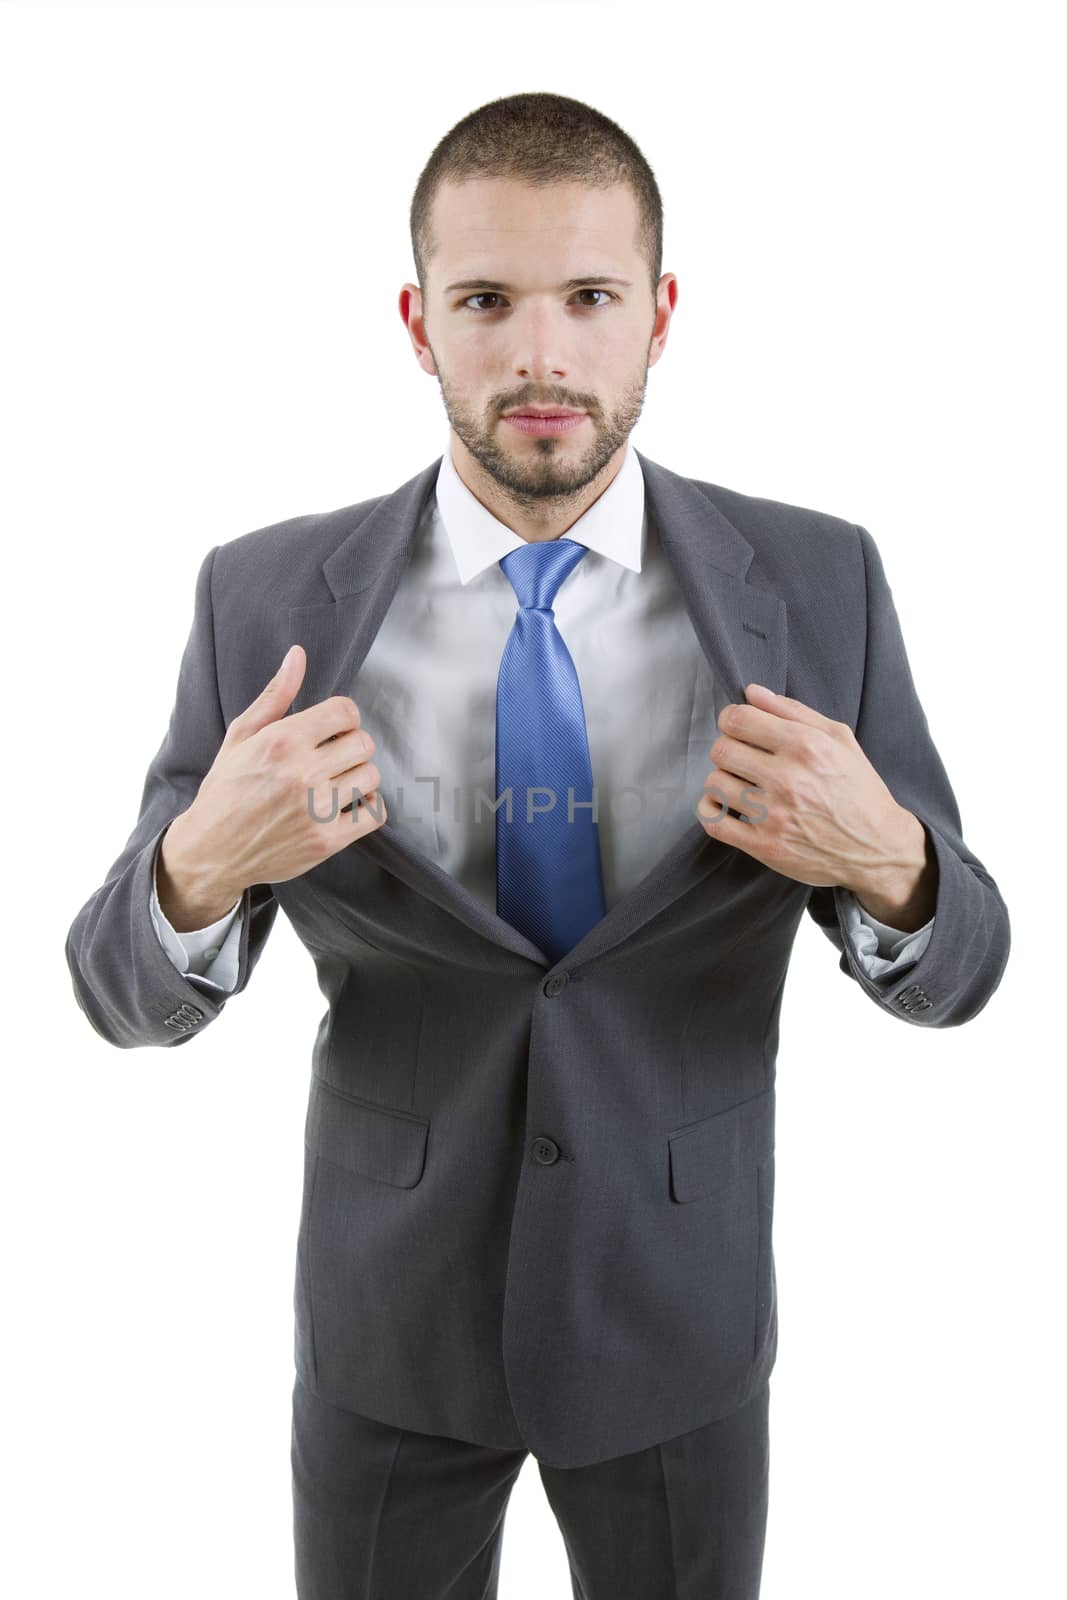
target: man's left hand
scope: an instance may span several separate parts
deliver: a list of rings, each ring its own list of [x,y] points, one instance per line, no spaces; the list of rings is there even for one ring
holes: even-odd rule
[[[708,751],[714,763],[695,813],[707,832],[733,845],[779,873],[812,886],[838,885],[851,890],[877,919],[898,927],[919,927],[933,915],[936,892],[936,861],[919,818],[899,805],[859,745],[850,726],[827,717],[802,702],[774,693],[760,684],[748,684],[745,703],[725,706],[717,721],[721,734]],[[738,819],[727,814],[727,807],[741,814]]]

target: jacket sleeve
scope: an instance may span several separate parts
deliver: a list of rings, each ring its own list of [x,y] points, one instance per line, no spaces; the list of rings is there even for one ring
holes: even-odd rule
[[[161,942],[151,919],[151,903],[157,853],[169,824],[190,805],[226,734],[216,677],[211,577],[217,545],[204,558],[197,577],[193,620],[180,665],[175,698],[167,731],[148,767],[137,822],[121,853],[72,921],[64,948],[77,1002],[98,1034],[118,1048],[180,1045],[217,1018],[229,997],[194,974],[179,972]],[[241,927],[235,995],[246,986],[278,913],[278,904],[269,885],[252,885],[240,899]]]
[[[919,955],[877,978],[861,970],[846,934],[846,891],[839,887],[813,888],[806,909],[841,954],[840,969],[854,978],[878,1005],[901,1019],[927,1027],[957,1026],[975,1017],[996,990],[1006,966],[1010,945],[1010,925],[1007,907],[991,874],[964,842],[958,806],[915,688],[891,590],[877,546],[866,528],[857,527],[866,575],[867,597],[867,635],[863,684],[855,732],[859,744],[898,802],[922,822],[938,873],[935,908],[929,941]]]

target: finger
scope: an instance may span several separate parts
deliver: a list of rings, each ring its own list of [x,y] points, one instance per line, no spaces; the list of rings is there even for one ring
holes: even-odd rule
[[[304,709],[291,718],[307,735],[313,745],[317,746],[338,735],[358,730],[361,726],[361,718],[358,705],[349,696],[335,695]]]
[[[337,848],[378,827],[387,819],[385,800],[379,787],[380,773],[370,764],[364,764],[362,771],[356,769],[342,781],[336,780],[316,795],[316,813],[325,820],[321,823]]]
[[[766,794],[760,787],[721,769],[714,769],[706,780],[697,808],[701,821],[713,820],[717,814],[732,811],[741,819],[749,818],[749,824],[765,819],[767,814]]]
[[[375,740],[366,728],[358,728],[332,737],[317,748],[318,760],[317,764],[309,768],[309,782],[317,785],[343,779],[352,769],[372,756],[375,749]]]
[[[731,809],[724,810],[716,797],[711,797],[711,804],[706,805],[703,795],[697,810],[697,816],[707,834],[725,844],[738,847],[750,855],[758,857],[759,831],[747,821],[732,814]]]
[[[286,653],[277,672],[256,697],[228,726],[224,742],[231,744],[242,742],[270,723],[280,720],[288,710],[302,683],[306,669],[306,654],[300,644],[293,644]]]
[[[381,781],[380,769],[368,757],[358,756],[355,760],[346,762],[343,769],[334,774],[321,775],[314,780],[308,779],[307,787],[319,814],[328,815],[331,805],[347,806],[353,802],[353,789],[368,795]]]
[[[767,711],[788,721],[798,722],[826,729],[833,725],[833,720],[802,701],[775,692],[761,684],[748,684],[746,688],[746,696],[751,705],[758,709]]]
[[[717,720],[717,725],[723,733],[754,748],[772,755],[796,748],[805,727],[816,725],[829,728],[829,719],[796,701],[801,714],[791,716],[753,704],[732,703],[724,707]]]
[[[776,758],[758,747],[727,735],[720,735],[709,749],[709,755],[716,768],[724,770],[735,777],[768,787],[772,780]]]

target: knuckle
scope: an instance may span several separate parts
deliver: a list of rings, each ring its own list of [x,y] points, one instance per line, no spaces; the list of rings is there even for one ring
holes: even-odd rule
[[[805,766],[815,766],[821,758],[825,748],[824,737],[819,730],[806,729],[798,738],[796,751],[798,760]]]
[[[273,761],[281,759],[286,753],[288,749],[288,742],[287,731],[281,723],[272,723],[262,730],[264,752]]]

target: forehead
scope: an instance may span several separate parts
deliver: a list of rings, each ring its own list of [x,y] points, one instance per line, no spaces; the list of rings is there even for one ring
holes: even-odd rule
[[[630,186],[622,183],[603,189],[573,182],[538,185],[517,179],[479,178],[440,184],[432,207],[432,230],[439,260],[451,270],[475,273],[485,269],[491,252],[495,266],[504,255],[517,271],[525,257],[558,259],[577,252],[585,258],[583,269],[609,273],[616,267],[632,267],[637,251],[638,216],[636,199]],[[604,254],[595,264],[589,258],[591,248]]]

